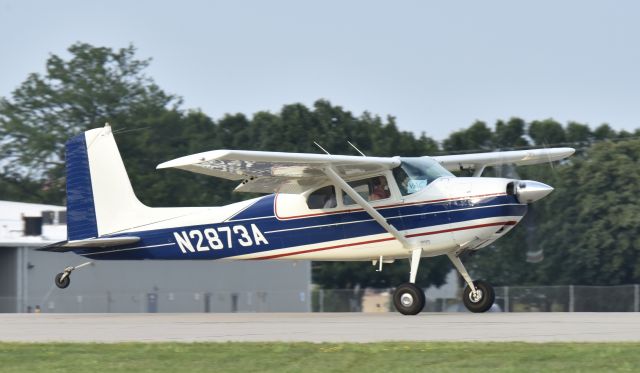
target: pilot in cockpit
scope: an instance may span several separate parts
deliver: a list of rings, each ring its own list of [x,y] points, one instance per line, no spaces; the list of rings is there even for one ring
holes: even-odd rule
[[[390,190],[386,179],[383,175],[373,179],[372,184],[371,192],[368,200],[378,200],[385,199],[390,197]]]

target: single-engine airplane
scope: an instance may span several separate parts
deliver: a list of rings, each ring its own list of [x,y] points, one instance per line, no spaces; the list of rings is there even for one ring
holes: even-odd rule
[[[70,139],[66,144],[66,166],[68,233],[67,240],[39,249],[44,251],[65,252],[71,251],[92,260],[105,259],[271,260],[372,261],[381,271],[383,263],[390,263],[397,259],[409,259],[409,281],[397,287],[393,296],[396,309],[404,315],[415,315],[425,307],[425,294],[415,283],[419,262],[424,257],[447,255],[467,284],[463,294],[463,303],[471,312],[486,312],[493,304],[495,296],[492,286],[484,281],[471,279],[459,257],[462,253],[479,250],[506,234],[520,221],[527,211],[527,204],[545,197],[554,188],[536,181],[480,177],[485,167],[505,164],[528,165],[560,160],[574,154],[574,148],[558,148],[424,157],[379,157],[231,150],[217,150],[185,156],[158,165],[157,169],[174,168],[241,182],[235,190],[239,192],[268,193],[268,195],[220,207],[166,208],[149,208],[136,198],[109,125],[102,128],[93,129]],[[61,289],[69,286],[71,272],[84,265],[67,267],[55,277],[55,284]],[[474,169],[473,177],[455,177],[450,170]]]

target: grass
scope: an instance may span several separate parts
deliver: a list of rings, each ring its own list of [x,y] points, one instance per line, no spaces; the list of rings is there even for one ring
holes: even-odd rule
[[[640,372],[640,343],[547,343],[543,344],[513,343],[401,343],[341,344],[280,343],[149,343],[90,344],[76,343],[0,343],[0,372],[176,372],[368,372],[458,372],[462,371],[481,372],[547,372],[551,371],[574,372]]]

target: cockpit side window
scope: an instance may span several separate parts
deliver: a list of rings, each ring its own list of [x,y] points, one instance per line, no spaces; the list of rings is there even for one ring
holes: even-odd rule
[[[407,174],[402,167],[398,167],[394,169],[393,168],[392,172],[397,184],[400,191],[403,196],[405,195],[412,194],[408,192],[409,185],[408,187],[409,181],[412,179]]]
[[[307,201],[307,205],[309,209],[322,209],[333,208],[337,206],[337,202],[335,188],[332,184],[321,188],[313,192],[308,196]]]
[[[386,176],[376,176],[371,178],[354,181],[348,183],[361,197],[367,201],[374,201],[386,199],[391,196],[389,187]],[[343,191],[343,201],[344,205],[349,205],[356,204],[354,200]]]
[[[392,170],[394,177],[403,196],[412,194],[422,190],[429,184],[441,176],[454,176],[434,160],[429,158],[422,157],[420,158],[401,158],[401,165]]]

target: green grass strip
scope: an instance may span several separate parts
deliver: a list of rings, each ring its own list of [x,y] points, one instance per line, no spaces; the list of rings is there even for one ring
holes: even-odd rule
[[[396,342],[359,344],[349,343],[129,343],[106,344],[82,343],[0,343],[0,372],[9,372],[247,372],[462,372],[526,372],[530,371],[549,372],[640,372],[640,343],[444,343]]]

